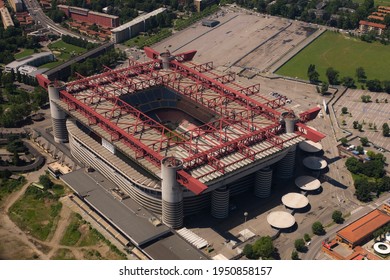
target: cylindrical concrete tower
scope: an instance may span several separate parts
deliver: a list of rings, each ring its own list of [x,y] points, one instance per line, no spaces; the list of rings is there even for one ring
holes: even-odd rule
[[[277,176],[282,179],[287,179],[292,178],[294,174],[295,162],[296,149],[296,145],[290,147],[288,152],[285,157],[278,162],[277,167]]]
[[[173,228],[178,228],[182,227],[183,223],[183,195],[181,187],[178,183],[176,178],[177,176],[177,171],[182,168],[182,161],[172,156],[171,157],[167,157],[162,160],[162,169],[161,167],[162,175],[162,219],[165,224]]]
[[[68,133],[66,127],[66,116],[65,112],[60,109],[55,102],[55,101],[59,100],[59,89],[57,88],[52,84],[48,85],[48,93],[50,105],[50,109],[52,121],[53,130],[54,138],[55,142],[60,143],[68,142]]]
[[[215,190],[212,193],[211,213],[213,217],[221,219],[226,218],[228,217],[229,211],[229,190],[227,187],[223,187]]]
[[[272,169],[268,167],[267,167],[260,170],[255,173],[255,181],[254,192],[255,196],[259,197],[260,198],[265,198],[269,197],[271,193],[272,177]]]
[[[170,59],[171,55],[169,51],[167,51],[162,53],[161,52],[160,56],[162,60],[162,65],[163,69],[169,69],[170,67]]]
[[[295,131],[295,125],[298,120],[299,119],[295,116],[294,112],[290,111],[291,112],[286,112],[282,113],[281,122],[285,125],[285,129],[286,133],[294,133]]]

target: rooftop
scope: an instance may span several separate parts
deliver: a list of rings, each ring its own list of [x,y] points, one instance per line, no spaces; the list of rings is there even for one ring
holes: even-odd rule
[[[129,27],[144,21],[149,18],[165,11],[167,9],[165,8],[159,8],[147,14],[139,16],[136,18],[126,23],[115,28],[110,31],[114,32],[119,32],[129,28]]]
[[[309,169],[314,170],[321,170],[326,168],[327,167],[327,163],[326,160],[322,159],[323,158],[312,156],[308,156],[310,157],[306,157],[303,161],[304,166]]]
[[[390,216],[386,214],[381,211],[376,209],[342,229],[337,234],[342,238],[353,244],[358,242],[374,232],[376,230],[390,222]]]
[[[109,193],[118,187],[96,171],[90,173],[86,173],[83,168],[78,170],[61,176],[61,180],[63,181],[77,193],[89,204],[111,223],[115,225],[120,230],[136,245],[141,246],[170,233],[170,229],[166,226],[162,224],[158,226],[154,226],[148,219],[155,217],[134,201],[130,199],[125,199],[121,201],[117,200]]]
[[[294,216],[287,212],[283,211],[275,211],[268,214],[267,218],[267,222],[273,227],[281,229],[286,229],[291,227],[295,224],[295,220]]]
[[[297,193],[288,193],[282,197],[282,203],[287,207],[293,209],[300,209],[305,207],[309,204],[309,200],[308,199],[305,195]]]
[[[358,23],[361,25],[369,26],[381,29],[385,29],[386,27],[386,25],[377,23],[375,23],[367,21],[362,20]]]
[[[295,182],[296,186],[302,190],[307,191],[312,191],[316,190],[321,187],[321,182],[317,179],[315,177],[309,176],[301,176],[297,178],[296,178]]]

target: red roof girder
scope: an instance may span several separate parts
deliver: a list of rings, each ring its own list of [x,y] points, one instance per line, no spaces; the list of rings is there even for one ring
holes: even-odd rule
[[[201,82],[208,87],[218,91],[220,94],[229,99],[239,103],[247,108],[252,110],[258,114],[263,116],[272,120],[277,120],[281,113],[259,102],[248,97],[244,94],[227,86],[220,82],[216,81],[212,78],[208,77],[205,75],[179,62],[173,60],[171,63],[174,70],[179,72],[185,76]]]

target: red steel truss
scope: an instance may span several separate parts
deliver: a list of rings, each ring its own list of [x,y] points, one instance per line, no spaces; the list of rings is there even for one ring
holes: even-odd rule
[[[283,148],[284,142],[301,135],[316,142],[325,136],[303,124],[315,118],[320,110],[316,107],[299,115],[299,121],[295,135],[284,141],[279,135],[285,131],[280,122],[281,112],[276,109],[288,110],[284,107],[286,99],[282,98],[271,100],[256,94],[260,92],[260,84],[244,87],[235,82],[236,76],[232,73],[221,75],[212,72],[213,66],[212,62],[197,65],[190,61],[197,51],[191,51],[179,54],[170,60],[170,71],[161,71],[162,65],[158,52],[150,48],[145,48],[145,52],[151,61],[140,63],[130,60],[129,67],[115,70],[107,68],[105,72],[91,77],[83,77],[79,74],[79,79],[66,85],[66,89],[60,90],[60,99],[67,104],[69,111],[77,111],[86,117],[90,126],[98,126],[107,132],[113,142],[121,141],[133,151],[136,159],[145,159],[159,168],[165,151],[174,146],[179,146],[188,152],[188,157],[183,159],[185,169],[178,172],[178,182],[196,194],[202,193],[208,187],[198,180],[214,172],[225,173],[227,167],[243,160],[238,159],[225,165],[220,159],[233,153],[240,153],[244,159],[255,160],[256,155],[274,147]],[[119,95],[128,94],[158,86],[170,88],[215,112],[219,118],[203,125],[189,130],[180,135],[152,119],[136,108],[120,99]],[[212,167],[212,171],[194,178],[189,171],[207,164]],[[152,139],[145,139],[144,132],[150,130],[157,131],[160,137]],[[252,146],[265,141],[271,144],[267,148],[253,150]],[[41,74],[38,78],[40,85],[47,86],[47,80]],[[109,83],[110,89],[105,88]]]

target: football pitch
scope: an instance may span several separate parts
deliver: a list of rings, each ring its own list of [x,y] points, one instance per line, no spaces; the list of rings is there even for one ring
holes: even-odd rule
[[[360,67],[364,68],[368,79],[390,80],[390,63],[390,45],[384,45],[378,42],[368,43],[360,40],[343,34],[327,31],[296,55],[274,73],[281,75],[300,78],[308,81],[307,71],[310,64],[314,64],[317,70],[320,75],[319,79],[323,81],[327,81],[325,73],[327,68],[331,67],[340,72],[339,77],[350,76],[356,80],[355,74],[356,68]]]

